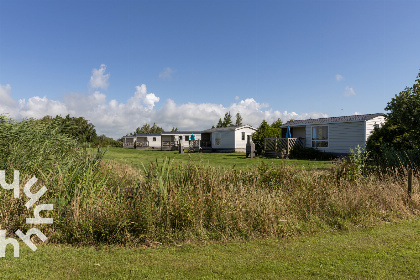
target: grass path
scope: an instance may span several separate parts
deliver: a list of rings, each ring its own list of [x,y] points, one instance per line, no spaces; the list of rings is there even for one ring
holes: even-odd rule
[[[227,168],[237,168],[241,169],[259,165],[263,162],[267,164],[282,165],[294,165],[299,167],[302,166],[307,169],[318,168],[329,168],[332,162],[328,161],[300,160],[286,159],[278,159],[264,158],[248,159],[245,157],[245,153],[188,153],[180,154],[176,151],[165,151],[149,149],[147,150],[133,149],[129,149],[110,147],[105,155],[105,159],[111,159],[131,165],[134,167],[139,168],[144,164],[146,166],[152,162],[162,163],[167,158],[175,161],[176,162],[200,161],[213,166]]]
[[[20,258],[13,258],[11,245],[6,254],[6,258],[0,260],[0,279],[207,279],[420,279],[420,219],[416,220],[384,225],[369,230],[341,233],[324,233],[306,237],[278,240],[263,240],[222,244],[189,245],[155,248],[122,248],[118,247],[90,248],[76,248],[53,245],[38,245],[38,250],[33,252],[21,243]]]

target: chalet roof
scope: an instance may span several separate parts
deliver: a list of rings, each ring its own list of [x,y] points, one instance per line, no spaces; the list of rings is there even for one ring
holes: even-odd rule
[[[203,133],[200,131],[172,131],[170,132],[163,132],[160,134],[165,135],[173,135],[186,134],[190,134],[194,133],[195,135]]]
[[[137,134],[135,135],[131,135],[123,136],[123,138],[133,138],[137,137],[141,136],[139,137],[154,136],[161,136],[161,134]]]
[[[338,123],[343,122],[351,122],[366,121],[374,118],[380,116],[385,116],[385,114],[381,113],[377,113],[373,114],[358,115],[346,116],[334,117],[324,118],[312,119],[300,120],[296,120],[283,124],[282,127],[293,126],[305,125],[314,124]]]
[[[207,132],[222,131],[226,131],[235,130],[247,127],[252,129],[256,130],[256,129],[249,125],[244,125],[242,126],[235,126],[214,128],[208,129],[203,131],[203,132]]]

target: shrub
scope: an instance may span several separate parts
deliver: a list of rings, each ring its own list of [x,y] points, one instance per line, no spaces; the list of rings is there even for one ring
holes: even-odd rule
[[[291,151],[289,157],[292,158],[296,159],[317,160],[331,160],[335,156],[330,153],[324,152],[317,149],[311,148],[307,148],[300,145],[295,145]]]
[[[412,169],[418,173],[420,170],[420,150],[413,149],[405,150],[399,150],[389,146],[383,146],[380,152],[374,152],[370,154],[371,161],[373,166],[377,167],[381,172],[388,170],[396,170],[403,171],[407,169]]]

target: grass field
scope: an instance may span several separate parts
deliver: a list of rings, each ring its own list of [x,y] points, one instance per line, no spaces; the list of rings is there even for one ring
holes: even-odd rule
[[[37,252],[32,252],[22,242],[20,258],[13,258],[11,249],[7,252],[6,257],[0,261],[0,279],[208,279],[420,279],[420,219],[389,224],[363,231],[335,233],[326,233],[279,240],[261,240],[245,242],[219,243],[151,248],[124,248],[115,246],[98,248],[81,247],[77,248],[54,245],[38,245]]]
[[[190,161],[201,162],[216,167],[242,169],[254,166],[255,167],[263,163],[276,166],[287,165],[302,166],[307,169],[320,168],[329,168],[331,165],[331,161],[300,160],[263,158],[248,159],[245,157],[245,153],[187,153],[181,154],[177,151],[165,151],[149,149],[145,150],[137,149],[129,149],[109,147],[105,155],[105,159],[112,159],[122,163],[128,164],[137,167],[147,166],[152,162],[162,163],[166,159],[170,159],[176,162],[185,162]]]

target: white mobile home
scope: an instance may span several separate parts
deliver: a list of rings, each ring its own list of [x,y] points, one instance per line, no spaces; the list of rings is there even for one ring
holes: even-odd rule
[[[161,147],[161,135],[159,134],[137,134],[135,140],[136,138],[136,149],[148,149],[146,148],[160,149]]]
[[[304,141],[305,147],[318,149],[326,152],[340,154],[348,154],[351,148],[353,150],[357,146],[365,147],[368,138],[376,127],[382,126],[385,122],[385,118],[383,113],[378,113],[374,114],[357,115],[336,117],[301,120],[295,120],[282,125],[282,136],[286,134],[287,127],[290,126],[291,134],[292,138],[299,138]]]
[[[157,148],[161,148],[161,135],[159,134],[138,134],[134,136],[123,136],[123,147],[126,148],[134,148],[135,145],[137,149]]]
[[[215,128],[209,129],[202,132],[201,139],[203,149],[208,148],[214,151],[227,152],[245,152],[246,150],[247,136],[252,134],[256,132],[256,129],[249,125],[245,125],[243,126],[238,126]]]
[[[123,148],[134,148],[134,146],[135,136],[123,136]]]
[[[192,136],[194,133],[195,140],[201,140],[201,131],[177,131],[173,132],[162,132],[161,137],[161,149],[164,150],[177,150],[178,148],[179,140],[182,140],[183,145],[184,149],[190,148],[189,147],[189,139],[190,141]]]

